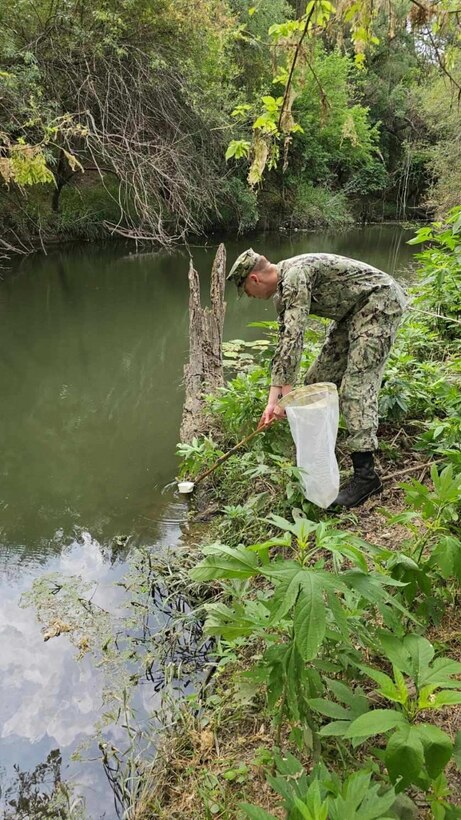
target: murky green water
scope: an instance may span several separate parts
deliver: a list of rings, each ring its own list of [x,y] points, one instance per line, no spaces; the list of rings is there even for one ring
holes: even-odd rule
[[[91,819],[114,817],[111,793],[97,764],[69,764],[70,753],[83,738],[90,737],[101,706],[101,675],[86,661],[74,663],[74,651],[65,636],[44,643],[32,611],[18,608],[19,597],[39,573],[56,571],[64,575],[79,574],[98,583],[97,599],[108,609],[120,607],[120,594],[112,584],[123,576],[124,560],[110,561],[112,542],[119,535],[130,536],[129,544],[148,544],[158,549],[178,541],[186,511],[183,500],[161,489],[174,478],[177,464],[175,452],[182,407],[181,379],[188,350],[188,252],[136,254],[131,246],[113,245],[105,247],[84,245],[26,259],[0,282],[0,647],[2,690],[0,705],[0,777],[3,787],[11,781],[13,763],[28,771],[45,759],[50,750],[59,748],[63,756],[62,776],[75,781],[87,800]],[[274,261],[308,251],[328,251],[362,259],[400,277],[411,260],[411,250],[404,242],[409,235],[396,226],[372,226],[337,236],[296,233],[289,237],[277,234],[226,243],[229,262],[249,244]],[[259,331],[245,327],[249,321],[274,318],[272,304],[237,298],[230,288],[224,338],[254,338]],[[190,248],[205,289],[216,246]]]

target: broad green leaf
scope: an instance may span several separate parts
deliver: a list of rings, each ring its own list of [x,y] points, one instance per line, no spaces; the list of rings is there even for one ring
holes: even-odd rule
[[[253,805],[246,803],[239,803],[239,807],[246,815],[251,820],[277,820],[277,817],[267,812],[263,809]]]
[[[289,652],[287,654],[285,662],[286,678],[285,684],[286,702],[289,716],[296,720],[300,719],[299,707],[302,695],[303,667],[304,665],[301,659],[294,643],[291,643]]]
[[[446,657],[442,657],[436,659],[433,663],[431,668],[429,668],[421,678],[419,682],[419,686],[426,685],[441,686],[445,687],[449,684],[454,684],[450,679],[451,676],[461,674],[461,662],[456,661]]]
[[[278,753],[274,756],[277,770],[278,773],[286,777],[298,778],[304,772],[301,762],[291,753],[287,752],[286,754],[282,755]]]
[[[308,781],[302,765],[290,752],[283,756],[275,752],[274,756],[277,772],[277,776],[267,775],[267,781],[277,793],[284,798],[288,805],[292,802],[293,792],[293,783],[296,783],[296,790],[298,794],[306,793],[308,786]]]
[[[430,685],[422,687],[419,691],[418,700],[418,708],[421,709],[432,708],[434,697],[434,692],[437,688],[437,685]]]
[[[348,587],[342,580],[340,575],[321,569],[316,569],[315,573],[321,583],[322,587],[327,591],[336,592],[348,592]]]
[[[289,805],[292,799],[292,789],[290,784],[284,776],[279,776],[275,777],[267,773],[266,779],[269,784],[287,803]]]
[[[11,149],[9,162],[12,176],[18,185],[32,185],[44,183],[54,183],[56,178],[47,166],[46,156],[38,146],[26,151],[22,150],[22,145],[18,144]]]
[[[424,759],[423,744],[416,727],[407,724],[394,733],[388,742],[384,757],[385,763],[389,773],[390,778],[393,783],[398,783],[400,789],[414,782],[419,775],[424,764]]]
[[[367,572],[368,568],[366,559],[362,552],[357,548],[351,545],[342,544],[338,547],[338,551],[352,562],[356,564],[362,572]]]
[[[434,648],[428,640],[419,635],[414,634],[410,634],[405,637],[403,642],[404,647],[409,653],[412,665],[412,676],[419,687],[421,680],[424,676],[434,656],[435,652]]]
[[[217,602],[212,604],[205,604],[205,608],[207,612],[207,617],[205,623],[205,630],[207,634],[221,636],[227,640],[233,640],[238,637],[252,635],[258,628],[263,629],[267,626],[268,618],[261,617],[262,612],[254,612],[254,617],[247,617],[246,611],[242,607],[238,607],[234,610],[221,602]]]
[[[433,725],[429,724],[421,724],[415,727],[422,742],[424,751],[424,757],[427,771],[431,779],[435,779],[441,774],[451,757],[453,752],[453,745],[450,738],[444,731]]]
[[[325,680],[329,688],[338,700],[349,706],[354,717],[354,718],[368,711],[368,700],[364,694],[360,691],[353,691],[346,685],[343,682],[327,678]]]
[[[369,771],[359,770],[348,777],[342,789],[342,794],[350,808],[356,810],[367,793],[370,784],[371,774]]]
[[[322,727],[319,732],[319,735],[326,737],[331,736],[344,737],[348,729],[351,724],[350,721],[334,721]]]
[[[323,693],[324,689],[322,678],[318,670],[303,663],[303,675],[308,683],[309,687],[309,697],[318,697]]]
[[[408,618],[415,622],[415,619],[411,613],[397,601],[396,597],[391,595],[384,589],[384,585],[391,583],[398,586],[405,586],[405,585],[386,576],[382,576],[372,573],[364,573],[359,570],[349,570],[340,575],[344,582],[366,600],[378,607],[382,607],[383,604],[387,604],[397,609]]]
[[[392,806],[393,816],[402,820],[416,820],[419,816],[419,810],[418,808],[408,795],[401,793],[396,798]]]
[[[282,546],[286,547],[290,546],[291,540],[288,532],[284,535],[279,537],[275,537],[268,540],[264,542],[252,544],[245,547],[250,551],[259,553],[260,551],[269,549],[274,546]]]
[[[267,518],[268,522],[273,524],[284,531],[292,532],[292,534],[296,534],[296,526],[295,524],[280,516],[275,514],[270,514]]]
[[[371,775],[370,771],[359,770],[348,777],[340,792],[334,800],[331,797],[329,820],[374,820],[378,818],[382,820],[386,817],[386,813],[391,807],[395,800],[395,792],[393,788],[387,790],[385,794],[379,794],[382,788],[381,784],[371,782]]]
[[[461,541],[453,536],[443,536],[440,540],[432,552],[430,563],[439,567],[442,575],[445,579],[454,578],[461,582]]]
[[[395,815],[389,816],[387,814],[388,810],[392,808],[394,804],[396,795],[393,788],[387,790],[386,794],[379,794],[382,788],[381,784],[376,784],[371,788],[369,788],[368,792],[365,796],[354,820],[383,820],[390,820]]]
[[[409,675],[411,670],[410,663],[409,652],[404,648],[403,641],[394,635],[380,630],[379,635],[379,641],[387,658],[391,661],[392,665],[398,668],[402,672]]]
[[[240,116],[242,117],[246,116],[251,109],[251,104],[239,104],[231,113],[231,117],[236,117]],[[245,346],[245,342],[241,340],[234,340],[234,342],[238,342]],[[225,344],[229,345],[230,343],[223,343],[223,349]]]
[[[259,565],[258,558],[256,554],[242,548],[232,549],[223,545],[222,554],[215,554],[209,555],[195,567],[191,570],[189,574],[192,580],[200,582],[217,579],[230,579],[235,578],[244,579],[249,578],[258,573]]]
[[[292,799],[294,805],[303,819],[304,820],[316,820],[315,815],[312,815],[310,811],[303,801],[301,801],[299,797],[295,796]]]
[[[458,217],[455,221],[452,227],[452,233],[454,234],[458,234],[456,233],[461,232],[461,212]]]
[[[367,738],[379,734],[384,733],[397,726],[406,724],[406,720],[402,713],[395,710],[378,709],[366,713],[360,716],[353,721],[346,733],[344,737],[351,738]]]
[[[241,546],[235,547],[231,547],[222,543],[218,542],[203,548],[203,552],[206,556],[211,555],[226,555],[232,558],[236,558],[251,566],[257,565],[257,559],[253,553],[245,547]]]
[[[364,552],[368,547],[367,543],[346,532],[334,529],[325,522],[321,522],[317,525],[316,532],[316,546],[320,549],[328,550],[333,553],[338,553],[350,559],[352,563],[357,565],[365,574],[368,571],[368,567]]]
[[[443,690],[433,695],[431,700],[431,704],[433,708],[439,708],[443,706],[461,704],[461,691]],[[459,685],[461,686],[461,681]]]
[[[303,570],[298,600],[295,606],[294,621],[294,632],[296,644],[301,655],[304,660],[311,660],[316,656],[325,634],[326,623],[325,608],[321,585],[314,571]]]
[[[412,570],[416,572],[420,571],[420,567],[413,559],[408,556],[404,554],[400,554],[395,556],[393,561],[389,563],[389,568],[394,568],[395,566],[402,567]]]
[[[313,698],[308,700],[309,706],[315,711],[330,718],[342,720],[350,720],[351,716],[351,712],[335,702],[320,698]]]
[[[359,664],[358,668],[368,676],[378,683],[380,687],[380,691],[386,698],[399,703],[406,702],[403,701],[399,690],[390,677],[386,674],[380,671],[370,667]]]
[[[267,704],[270,711],[274,710],[278,700],[281,696],[284,689],[284,679],[282,665],[274,663],[270,670],[267,680]],[[265,674],[267,677],[267,669],[264,669]]]
[[[393,666],[394,677],[396,684],[400,697],[398,701],[403,705],[405,705],[409,698],[409,692],[406,685],[404,676],[399,669],[395,666]]]
[[[288,580],[282,581],[277,588],[270,602],[270,625],[278,624],[282,620],[295,604],[299,594],[301,579],[300,581],[301,570],[295,576]]]
[[[275,514],[272,514],[267,517],[268,522],[275,524],[278,528],[291,533],[299,540],[306,541],[311,533],[315,531],[317,527],[317,523],[301,516],[296,518],[294,522],[291,522],[284,518]]]
[[[425,242],[429,239],[433,238],[434,232],[432,227],[423,227],[418,230],[413,238],[409,240],[407,240],[407,244],[412,245],[421,244]]]
[[[304,802],[311,813],[312,820],[327,820],[328,816],[328,809],[329,805],[328,800],[323,801],[321,794],[321,787],[319,782],[316,778],[310,785]]]
[[[274,559],[269,566],[265,566],[261,568],[261,573],[270,579],[274,579],[274,582],[278,581],[281,582],[285,580],[289,581],[301,571],[299,563],[295,561],[286,559],[280,560]]]
[[[333,620],[334,625],[338,630],[344,643],[346,644],[350,644],[349,625],[345,611],[338,597],[334,591],[328,590],[326,594],[328,607]]]
[[[234,157],[236,159],[240,159],[248,156],[250,147],[250,142],[245,140],[232,140],[229,145],[226,152],[225,157],[226,161]]]

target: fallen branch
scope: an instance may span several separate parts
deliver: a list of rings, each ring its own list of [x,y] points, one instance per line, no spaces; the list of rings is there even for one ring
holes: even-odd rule
[[[422,469],[426,469],[432,466],[432,464],[437,464],[444,460],[443,458],[439,458],[428,462],[424,464],[419,463],[412,466],[413,467],[406,468],[384,476],[380,479],[383,481],[388,481],[402,475]]]
[[[422,313],[447,322],[451,323],[455,323],[461,325],[461,321],[455,318],[449,317],[433,312],[410,306],[408,309],[413,312]]]

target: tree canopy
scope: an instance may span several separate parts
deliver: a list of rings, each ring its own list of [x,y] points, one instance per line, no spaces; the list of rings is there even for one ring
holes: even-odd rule
[[[343,0],[334,6],[327,0],[312,0],[305,6],[284,0],[31,0],[4,0],[0,10],[0,221],[10,236],[97,235],[107,232],[165,242],[218,227],[245,229],[261,223],[309,226],[348,219],[412,215],[424,207],[436,212],[454,206],[459,185],[452,173],[459,154],[461,74],[459,10],[453,0],[435,2]]]

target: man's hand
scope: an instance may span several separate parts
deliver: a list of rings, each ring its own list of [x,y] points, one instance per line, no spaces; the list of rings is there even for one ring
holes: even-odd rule
[[[259,429],[270,424],[276,420],[283,418],[286,415],[284,410],[278,407],[277,403],[268,403],[262,415],[258,425],[258,429]]]
[[[270,388],[268,400],[266,407],[261,417],[258,427],[259,429],[270,424],[274,421],[284,418],[286,414],[284,410],[278,406],[278,400],[292,390],[291,385],[285,385],[283,386],[273,386]]]

